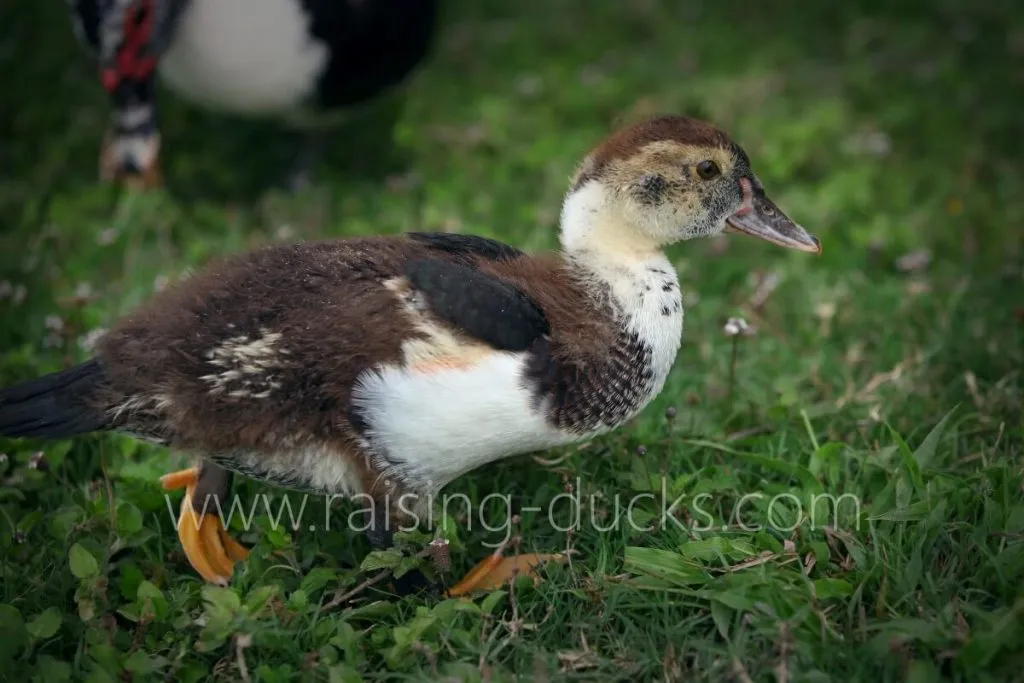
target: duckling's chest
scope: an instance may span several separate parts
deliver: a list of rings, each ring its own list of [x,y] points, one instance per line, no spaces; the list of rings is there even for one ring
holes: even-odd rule
[[[651,389],[654,395],[660,392],[672,367],[681,344],[684,316],[681,294],[676,271],[666,257],[661,256],[652,261],[631,269],[628,277],[615,286],[616,294],[626,318],[625,328],[650,350]]]
[[[536,384],[536,392],[547,401],[548,420],[559,429],[589,436],[613,429],[636,415],[662,390],[680,346],[684,315],[677,275],[666,259],[660,259],[619,271],[607,277],[620,328],[617,336],[603,357],[582,363],[555,363],[540,354],[531,361],[529,372]]]

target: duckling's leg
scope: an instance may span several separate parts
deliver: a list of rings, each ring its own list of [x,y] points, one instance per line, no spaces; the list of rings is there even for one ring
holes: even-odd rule
[[[496,590],[521,575],[537,578],[537,569],[546,562],[563,563],[567,557],[562,554],[529,554],[504,556],[507,542],[478,564],[450,589],[441,591],[445,597],[460,597],[474,592]],[[393,530],[388,526],[391,521],[383,511],[382,504],[368,510],[368,514],[373,515],[367,533],[372,547],[376,550],[390,548],[393,544]],[[391,587],[398,595],[403,596],[418,592],[431,585],[421,571],[413,570],[392,581]]]
[[[121,182],[127,186],[148,188],[159,186],[162,181],[159,165],[160,136],[156,120],[154,85],[150,76],[140,81],[128,81],[120,85],[112,95],[114,103],[113,121],[104,138],[100,161],[100,175],[102,180]]]
[[[393,531],[390,517],[385,513],[383,504],[378,503],[366,511],[372,516],[366,533],[371,546],[375,550],[383,550],[393,547]],[[408,596],[431,588],[431,584],[423,573],[418,568],[407,572],[400,577],[392,577],[389,586],[394,593],[401,597]]]
[[[220,515],[230,494],[232,474],[215,464],[205,461],[198,467],[167,474],[160,480],[166,491],[185,487],[178,523],[178,534],[190,563],[205,580],[217,584],[226,585],[231,579],[235,563],[247,559],[249,551],[228,534],[222,522]]]

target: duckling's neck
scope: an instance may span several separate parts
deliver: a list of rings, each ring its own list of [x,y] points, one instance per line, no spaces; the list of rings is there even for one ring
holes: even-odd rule
[[[591,181],[567,195],[562,206],[560,241],[564,253],[574,261],[598,267],[618,267],[647,262],[664,254],[659,244],[635,231],[624,229],[629,219],[625,216],[620,204],[614,201],[605,187],[599,182]]]
[[[583,279],[611,292],[624,314],[628,315],[643,304],[662,297],[645,295],[649,292],[673,293],[669,306],[678,302],[678,278],[666,255],[656,242],[637,231],[625,229],[628,219],[623,213],[618,203],[611,200],[606,189],[600,183],[591,182],[567,195],[562,210],[560,239],[564,259]]]
[[[561,221],[561,238],[563,257],[580,278],[581,285],[599,293],[608,292],[624,332],[635,336],[651,349],[653,370],[657,394],[680,347],[684,316],[677,273],[659,245],[623,228],[625,217],[613,202],[608,201],[607,191],[598,183],[592,182],[568,195],[563,206]]]

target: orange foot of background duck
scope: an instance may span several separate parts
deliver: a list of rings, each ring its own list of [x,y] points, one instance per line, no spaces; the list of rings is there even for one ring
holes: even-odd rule
[[[104,138],[99,166],[100,178],[105,182],[116,182],[132,188],[143,189],[158,187],[162,184],[162,175],[159,168],[160,137],[158,133],[127,134],[108,131]]]

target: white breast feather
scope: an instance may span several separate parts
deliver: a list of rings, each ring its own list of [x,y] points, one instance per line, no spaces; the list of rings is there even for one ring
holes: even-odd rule
[[[354,387],[352,401],[361,411],[369,426],[368,437],[392,465],[382,460],[386,477],[392,476],[406,481],[422,491],[435,492],[457,477],[488,462],[513,455],[547,449],[577,440],[574,436],[556,429],[546,422],[542,411],[534,410],[531,394],[523,379],[525,354],[496,352],[470,367],[423,374],[394,366],[364,373]]]
[[[628,316],[627,327],[648,344],[652,351],[652,368],[654,383],[650,399],[654,398],[662,389],[674,362],[681,344],[684,316],[677,274],[667,257],[659,256],[651,260],[630,268],[629,273],[611,280],[613,293]]]
[[[299,0],[192,0],[180,18],[171,46],[160,62],[160,75],[178,94],[196,104],[228,113],[260,115],[285,114],[294,110],[313,94],[317,79],[328,59],[328,48],[309,33],[310,18],[303,9]]]

